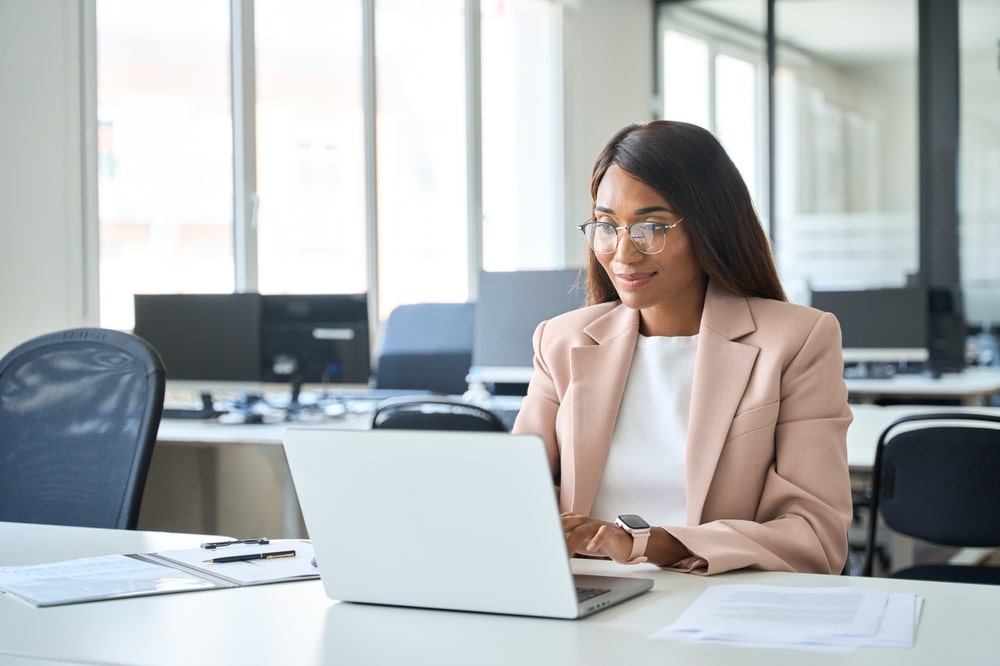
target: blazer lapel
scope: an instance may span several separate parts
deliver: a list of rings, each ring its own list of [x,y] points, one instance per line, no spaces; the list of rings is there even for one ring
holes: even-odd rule
[[[574,470],[563,470],[562,494],[576,512],[586,514],[590,511],[606,461],[613,432],[638,336],[639,324],[638,312],[620,305],[587,326],[584,332],[594,340],[595,345],[576,347],[571,350],[571,383],[574,387],[572,420],[574,455],[570,457],[574,465]]]
[[[729,293],[710,282],[706,296],[696,355],[686,450],[686,491],[688,524],[699,525],[707,494],[733,418],[746,389],[750,375],[759,351],[757,347],[733,341],[756,330],[746,299]]]

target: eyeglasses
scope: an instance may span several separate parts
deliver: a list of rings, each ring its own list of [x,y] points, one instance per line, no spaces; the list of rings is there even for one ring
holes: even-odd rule
[[[616,226],[608,222],[590,221],[577,226],[586,236],[589,247],[597,254],[610,254],[615,252],[618,246],[620,236],[618,232],[622,230],[626,231],[636,249],[641,253],[650,255],[659,253],[664,249],[668,232],[683,220],[679,219],[672,224],[645,221],[633,223],[627,226]]]

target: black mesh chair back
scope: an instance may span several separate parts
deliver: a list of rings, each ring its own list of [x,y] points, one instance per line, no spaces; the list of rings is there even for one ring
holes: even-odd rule
[[[23,343],[0,359],[0,520],[4,521],[128,529],[135,529],[163,405],[166,373],[155,350],[141,339],[118,331],[94,328],[81,328],[46,334]]]
[[[905,416],[890,423],[879,436],[873,473],[871,501],[863,574],[869,576],[873,574],[879,518],[891,529],[902,534],[943,546],[960,547],[999,547],[1000,541],[1000,416],[967,412],[943,412]],[[1000,584],[1000,566],[945,564],[920,565],[890,572],[891,577]]]
[[[374,376],[376,388],[428,391],[435,393],[456,395],[464,393],[468,387],[467,378],[472,360],[475,303],[421,303],[399,305],[391,312],[385,324],[378,351]]]
[[[417,430],[487,431],[504,432],[509,431],[501,418],[489,409],[456,399],[435,396],[421,397],[409,397],[403,396],[382,401],[374,410],[371,424],[371,428],[383,428]]]

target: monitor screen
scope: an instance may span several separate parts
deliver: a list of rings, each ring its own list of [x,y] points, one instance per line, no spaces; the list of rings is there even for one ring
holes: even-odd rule
[[[584,290],[577,285],[580,274],[578,269],[497,272],[481,271],[475,318],[471,375],[484,383],[528,383],[533,367],[532,334],[539,323],[554,316],[580,307],[584,299]]]
[[[266,295],[262,297],[261,320],[261,357],[262,379],[266,382],[333,384],[368,385],[371,374],[370,343],[367,294],[333,294],[329,295]]]
[[[261,380],[259,354],[260,344],[259,327],[261,304],[259,295],[246,293],[225,294],[138,294],[134,296],[135,318],[134,334],[148,342],[158,351],[166,369],[168,381],[184,380],[199,384],[199,389],[208,390],[216,385],[230,383],[255,383]]]
[[[813,291],[811,297],[812,307],[833,313],[840,322],[845,363],[914,361],[919,362],[928,360],[928,298],[926,289],[918,287],[903,287],[842,291]]]

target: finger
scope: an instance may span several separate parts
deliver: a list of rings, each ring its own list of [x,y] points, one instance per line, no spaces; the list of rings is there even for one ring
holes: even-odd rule
[[[622,564],[627,560],[631,550],[630,545],[624,543],[623,536],[627,536],[624,531],[619,528],[609,525],[602,525],[587,544],[588,553],[598,553]]]
[[[596,532],[596,526],[588,523],[566,531],[566,536],[567,548],[570,554],[587,554],[586,547]]]
[[[563,513],[561,519],[564,532],[568,532],[581,526],[586,524],[592,520],[589,517],[570,513]]]

